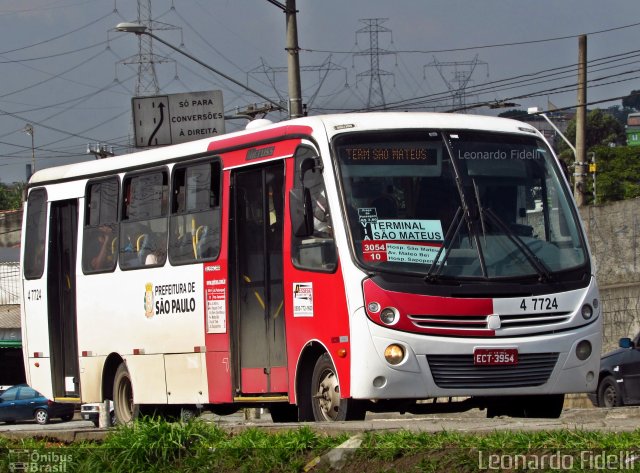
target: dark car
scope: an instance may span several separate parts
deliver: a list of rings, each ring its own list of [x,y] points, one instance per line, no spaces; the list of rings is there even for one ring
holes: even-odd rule
[[[601,359],[599,382],[597,391],[589,396],[594,405],[601,407],[612,407],[626,405],[640,404],[640,332],[634,339],[626,338],[619,339],[619,348],[603,355]]]
[[[13,386],[0,395],[0,421],[7,423],[12,423],[17,421],[34,419],[39,424],[43,425],[48,423],[51,418],[60,418],[64,421],[68,421],[72,419],[74,415],[75,406],[72,404],[57,403],[48,399],[38,392],[25,384]]]

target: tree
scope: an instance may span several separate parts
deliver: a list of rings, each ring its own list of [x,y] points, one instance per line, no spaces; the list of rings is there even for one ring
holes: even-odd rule
[[[607,146],[611,144],[624,144],[626,140],[625,135],[625,131],[623,125],[612,116],[600,109],[595,109],[588,112],[587,116],[586,131],[586,149],[588,150],[595,146],[603,145]],[[575,143],[576,133],[576,119],[574,118],[569,123],[565,132],[565,136],[569,139],[570,142]],[[560,153],[569,147],[563,141],[559,145]]]
[[[640,148],[634,147],[622,147],[596,146],[590,150],[595,153],[597,164],[597,197],[598,203],[635,198],[640,196]],[[588,179],[587,184],[591,188],[587,191],[592,192],[592,180]]]
[[[22,207],[24,186],[24,183],[15,183],[11,186],[7,186],[6,184],[0,183],[0,210],[17,210]]]
[[[527,117],[528,113],[526,110],[511,109],[513,110],[508,110],[499,114],[498,113],[498,117],[509,118],[513,118],[522,120],[523,118]]]
[[[632,90],[629,96],[622,99],[622,106],[625,108],[630,108],[636,110],[640,110],[640,90]]]

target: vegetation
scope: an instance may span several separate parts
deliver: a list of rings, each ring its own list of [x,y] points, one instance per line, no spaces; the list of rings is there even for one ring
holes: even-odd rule
[[[640,110],[640,90],[632,90],[629,96],[622,99],[622,104],[624,108],[628,108],[636,110]]]
[[[607,146],[612,145],[624,145],[626,141],[624,126],[610,114],[600,109],[595,109],[587,112],[586,137],[586,147],[588,151],[595,146],[603,145]],[[576,143],[576,120],[575,118],[570,121],[564,134],[572,143]],[[563,140],[558,147],[561,154],[569,148]]]
[[[6,184],[0,183],[0,210],[16,210],[22,207],[24,187],[25,187],[23,183],[16,183],[11,186],[7,186]]]
[[[325,453],[341,444],[348,438],[347,434],[329,436],[305,427],[272,434],[259,429],[249,429],[237,434],[227,432],[212,424],[199,420],[182,423],[172,423],[156,418],[146,419],[131,426],[118,427],[101,443],[86,442],[68,445],[33,439],[15,440],[0,438],[0,471],[9,471],[19,461],[36,462],[36,467],[26,471],[109,472],[192,472],[209,471],[232,472],[327,472],[330,466],[317,459]],[[620,469],[636,471],[640,468],[640,457],[635,457],[640,440],[640,430],[627,433],[577,431],[519,432],[497,432],[478,434],[443,432],[431,433],[402,431],[365,433],[361,444],[340,468],[343,472],[446,471],[477,471],[504,461],[509,470],[535,469],[542,471],[558,470],[549,466],[549,461],[563,461],[570,471],[601,470],[597,461],[610,454],[610,461],[630,461],[634,464],[619,465]],[[527,462],[526,468],[510,468],[507,462]],[[531,468],[543,461],[547,461],[547,467]]]

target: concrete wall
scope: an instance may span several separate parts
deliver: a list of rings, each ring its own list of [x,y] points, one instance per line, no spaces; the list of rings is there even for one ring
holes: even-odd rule
[[[22,216],[22,210],[17,211],[0,211],[0,247],[13,247],[20,244],[20,240]]]
[[[640,328],[640,200],[634,199],[583,208],[581,212],[596,265],[597,277],[601,292],[604,314],[603,351],[608,351],[617,347],[619,338],[628,336],[632,337],[636,335]]]

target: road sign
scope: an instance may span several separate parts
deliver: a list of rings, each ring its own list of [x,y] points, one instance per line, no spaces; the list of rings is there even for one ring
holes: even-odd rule
[[[225,133],[225,128],[222,92],[217,90],[190,93],[163,95],[159,96],[133,97],[132,102],[136,147],[148,147],[175,144],[218,135]]]

